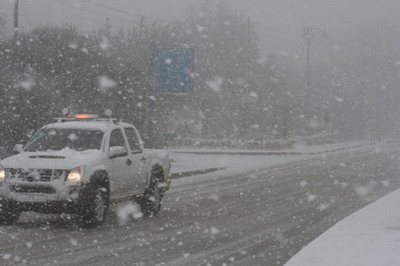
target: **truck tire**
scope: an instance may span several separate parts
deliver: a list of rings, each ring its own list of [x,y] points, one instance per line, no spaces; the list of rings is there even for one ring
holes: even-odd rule
[[[146,216],[151,217],[157,215],[160,211],[163,194],[158,187],[156,182],[153,180],[151,185],[150,186],[145,192],[143,197],[141,201],[141,207],[142,213]]]
[[[92,228],[96,227],[100,225],[104,222],[109,205],[109,190],[103,186],[96,184],[94,184],[89,188],[88,193],[85,198],[85,202],[82,203],[81,217],[83,226],[85,227]]]
[[[21,212],[12,204],[9,203],[5,201],[1,202],[0,203],[0,225],[10,225],[15,223],[19,218]]]

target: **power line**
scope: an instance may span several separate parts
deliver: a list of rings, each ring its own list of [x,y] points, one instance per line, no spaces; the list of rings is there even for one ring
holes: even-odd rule
[[[80,19],[83,20],[93,23],[95,23],[95,20],[90,18],[86,16],[82,16],[75,13],[68,9],[65,9],[62,11],[67,12],[71,15]],[[70,18],[68,18],[68,21],[65,21],[66,19],[62,17],[58,16],[45,15],[46,18],[56,20],[63,21],[67,23],[69,22]],[[37,2],[37,4],[39,4],[48,7],[55,8],[54,1],[64,4],[61,2],[57,0],[52,0],[50,6],[50,3]],[[43,15],[36,15],[27,13],[27,14],[23,15],[26,17],[43,17]],[[81,25],[79,26],[89,27],[91,27],[87,25]],[[72,7],[67,3],[65,3],[66,4],[70,7]]]
[[[120,23],[123,23],[131,25],[133,21],[126,19],[110,17],[109,14],[106,14],[102,12],[85,7],[81,6],[81,7],[76,6],[70,3],[69,1],[65,0],[51,0],[69,7],[74,9],[75,10],[87,13],[97,17],[105,18],[107,19],[111,19]],[[69,12],[73,15],[82,19],[89,20],[90,22],[94,22],[94,20],[91,20],[85,17],[80,16],[74,13]],[[128,29],[124,26],[117,26],[111,25],[111,27],[116,28],[121,28]]]
[[[112,7],[105,5],[97,3],[95,5],[111,10],[117,12],[128,15],[136,16],[141,18],[145,18],[153,20],[158,20],[168,22],[175,22],[172,20],[160,18],[157,18],[149,16],[142,15],[130,12],[113,7]]]
[[[107,18],[108,16],[104,14],[102,14],[98,12],[88,9],[84,7],[79,7],[70,3],[69,1],[57,0],[51,0],[65,5],[84,12],[89,13],[93,15],[99,16],[103,18]]]
[[[127,15],[132,16],[138,17],[142,19],[145,18],[153,20],[158,20],[168,22],[174,22],[173,20],[163,19],[164,18],[159,18],[143,15],[138,14],[130,12],[116,8],[101,4],[97,3],[94,4],[103,8]],[[93,15],[96,15],[105,18],[110,18],[109,14],[104,13],[90,8],[86,6],[78,6],[71,4],[69,0],[53,0],[65,5],[84,11]],[[126,21],[128,21],[120,18],[119,19],[119,20]],[[131,23],[131,19],[127,22]]]
[[[58,16],[44,15],[46,16],[41,15],[27,14],[25,14],[24,17],[29,17],[34,18],[39,17],[43,18],[44,16],[46,19],[59,21],[61,22],[65,22],[65,24],[71,23],[69,22],[71,21],[66,21],[65,19]],[[94,22],[94,21],[88,18],[74,14],[70,14],[80,19],[90,22]],[[93,28],[89,25],[80,25],[80,27],[88,27]]]
[[[126,23],[132,24],[132,19],[115,18],[106,13],[84,6],[80,6],[80,7],[74,5],[69,2],[69,0],[55,0],[61,3],[60,1],[63,1],[61,2],[68,5],[68,6],[76,8],[82,11],[84,11],[90,13],[94,15],[100,16],[104,18],[112,18],[113,20],[117,20]],[[132,16],[138,17],[142,19],[145,18],[149,19],[165,21],[172,22],[172,20],[169,20],[151,17],[149,16],[141,15],[133,13],[115,8],[100,4],[95,4],[97,5],[110,10]]]
[[[98,19],[90,16],[84,15],[80,15],[73,11],[74,10],[85,12],[85,14],[89,13],[90,15],[98,17],[99,16],[103,18],[108,16],[106,14],[102,14],[99,12],[92,12],[89,10],[80,9],[80,8],[62,0],[46,0],[44,1],[38,1],[34,4],[44,6],[41,8],[50,9],[57,9],[58,5],[62,4],[70,8],[63,8],[62,10],[65,15],[53,16],[49,15],[45,13],[41,15],[37,15],[25,12],[23,16],[25,18],[44,17],[50,20],[56,20],[64,23],[62,24],[73,25],[76,21],[70,16],[73,16],[81,20],[89,22],[84,24],[82,23],[75,25],[78,27],[84,27],[90,29],[95,29]],[[115,22],[117,22],[117,25],[111,25],[112,28],[118,29],[131,30],[133,27],[129,27],[119,24],[122,23],[132,25],[132,21],[128,21],[123,19],[115,19]],[[23,20],[22,23],[18,23],[19,28],[16,28],[20,31],[21,26],[29,27],[29,23],[25,25],[25,23]],[[14,33],[15,36],[15,30]]]
[[[62,10],[67,12],[73,16],[74,16],[83,20],[84,20],[94,23],[92,22],[96,22],[94,20],[84,16],[79,15],[67,9],[64,9],[66,10]],[[46,15],[47,18],[54,18],[52,19],[59,18],[57,19],[61,20],[63,19],[59,16],[52,16]],[[41,17],[39,16],[43,17],[43,15],[39,15],[27,14],[24,16],[28,16],[35,17],[33,16]],[[45,6],[49,6],[48,4],[41,2],[39,2],[37,3]],[[53,8],[56,6],[52,5],[50,6]],[[51,1],[53,5],[54,2],[55,1]]]

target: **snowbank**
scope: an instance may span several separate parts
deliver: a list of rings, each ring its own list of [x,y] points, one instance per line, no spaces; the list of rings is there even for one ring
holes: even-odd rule
[[[265,150],[259,149],[255,150],[237,149],[203,148],[174,148],[168,150],[172,152],[177,153],[193,154],[202,155],[266,155],[308,155],[319,154],[323,153],[332,152],[361,147],[371,144],[367,141],[349,141],[347,142],[312,146],[308,146],[299,144],[289,149],[282,149],[278,151],[274,150]]]
[[[292,148],[293,147],[300,143],[301,144],[309,146],[319,145],[335,143],[343,141],[343,138],[335,134],[319,133],[311,136],[302,136],[287,138],[269,138],[265,136],[261,138],[257,138],[245,140],[226,138],[221,139],[185,138],[178,137],[166,140],[169,148],[205,148],[216,147],[226,149],[261,149],[276,150]]]
[[[339,265],[344,266],[366,266],[370,265],[391,266],[400,265],[400,189],[354,213],[337,224],[328,230],[304,248],[287,263],[286,266],[331,266],[335,266]]]

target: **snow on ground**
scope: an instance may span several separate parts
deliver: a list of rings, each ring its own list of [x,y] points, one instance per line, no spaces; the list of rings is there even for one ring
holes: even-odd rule
[[[365,141],[363,142],[355,141],[357,142],[350,142],[335,144],[315,146],[310,146],[305,154],[297,155],[249,155],[235,155],[235,153],[221,154],[214,154],[210,153],[204,154],[180,153],[178,150],[172,151],[171,156],[173,160],[171,170],[171,174],[182,173],[214,168],[222,168],[224,169],[203,174],[189,175],[182,175],[185,177],[172,180],[173,187],[176,189],[181,186],[204,183],[205,184],[210,181],[229,176],[242,175],[247,175],[249,178],[256,179],[258,174],[267,171],[273,171],[274,167],[278,168],[283,165],[290,163],[294,163],[308,160],[317,156],[324,157],[327,155],[322,151],[338,153],[358,151],[365,149],[378,149],[380,145],[370,145],[370,143]],[[312,151],[316,154],[308,153]]]
[[[229,170],[236,173],[241,172],[245,172],[262,167],[267,167],[275,164],[284,163],[297,160],[301,158],[301,156],[280,156],[254,155],[204,155],[188,154],[174,153],[172,155],[173,161],[171,171],[173,173],[186,172],[214,168],[224,168],[224,171]]]
[[[354,213],[335,225],[317,238],[303,249],[288,262],[285,266],[335,266],[339,265],[344,266],[374,266],[378,265],[383,266],[395,266],[400,265],[400,213],[399,209],[400,199],[400,189]]]
[[[360,141],[349,141],[341,143],[329,144],[310,146],[304,145],[300,143],[298,143],[291,149],[283,150],[290,152],[288,151],[307,153],[316,153],[328,151],[332,151],[336,150],[345,149],[353,147],[357,147],[372,144],[368,141],[358,140]]]
[[[249,150],[213,149],[171,149],[173,162],[172,164],[171,173],[175,173],[192,171],[204,169],[217,168],[228,168],[236,172],[246,172],[253,169],[263,167],[268,167],[272,165],[289,162],[305,158],[305,156],[299,155],[261,155],[264,153],[268,153],[270,151],[260,150]],[[311,154],[345,149],[349,149],[352,147],[359,147],[363,145],[368,145],[369,143],[365,141],[354,141],[352,142],[346,142],[342,143],[313,146],[297,146],[292,149],[281,150],[282,152]],[[207,152],[209,154],[190,154],[200,152]],[[246,155],[234,155],[243,153],[244,152],[249,153]]]
[[[400,190],[397,191],[351,215],[327,231],[311,243],[288,262],[287,266],[326,266],[333,265],[351,266],[364,265],[400,265],[400,214],[399,210]],[[348,142],[338,144],[304,147],[299,146],[287,151],[293,151],[305,153],[301,155],[233,155],[234,151],[230,154],[200,154],[180,153],[178,149],[172,153],[173,161],[171,172],[183,172],[213,167],[226,169],[216,172],[173,180],[175,190],[181,185],[199,182],[206,182],[210,179],[216,179],[224,176],[244,173],[248,173],[250,178],[257,178],[253,170],[257,169],[280,165],[301,160],[316,156],[324,156],[323,152],[350,152],[354,149],[374,149],[379,152],[379,145],[371,145],[367,142]],[[210,150],[219,152],[218,148]],[[311,153],[321,153],[315,156]]]
[[[249,150],[239,149],[217,148],[170,148],[169,151],[176,153],[206,153],[213,154],[211,153],[222,154],[252,154],[281,153],[316,153],[335,150],[340,149],[345,149],[347,148],[361,146],[371,144],[367,141],[347,141],[347,142],[331,144],[318,145],[308,146],[304,144],[299,143],[295,145],[290,149],[270,150],[260,150],[255,149]]]

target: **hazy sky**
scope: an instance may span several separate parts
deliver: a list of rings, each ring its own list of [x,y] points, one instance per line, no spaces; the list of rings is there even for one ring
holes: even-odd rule
[[[256,23],[262,47],[271,50],[284,51],[302,43],[301,34],[304,26],[320,27],[326,29],[330,38],[330,42],[344,39],[361,30],[378,28],[384,26],[390,27],[398,34],[400,25],[398,17],[400,13],[400,1],[396,0],[227,0],[225,1],[233,10],[250,17],[252,21]],[[82,30],[89,30],[104,23],[105,17],[109,17],[115,28],[124,28],[129,29],[132,24],[138,23],[140,17],[135,15],[147,16],[146,21],[157,20],[178,20],[184,17],[189,4],[195,4],[201,0],[19,0],[20,6],[20,27],[23,32],[35,25],[63,24],[67,23],[79,25]],[[13,8],[13,0],[0,0],[0,12],[7,17],[8,31],[11,33]]]

